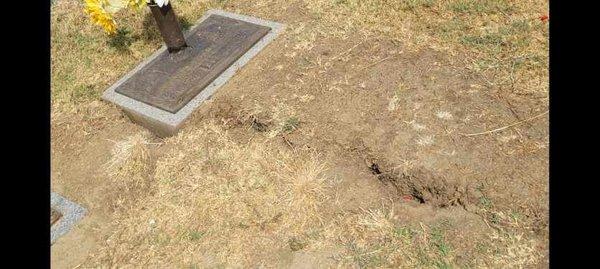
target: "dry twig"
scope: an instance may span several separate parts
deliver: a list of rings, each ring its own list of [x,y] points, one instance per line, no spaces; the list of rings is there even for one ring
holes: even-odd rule
[[[467,137],[480,135],[493,133],[499,131],[504,130],[511,127],[521,124],[525,122],[533,120],[542,116],[548,113],[549,111],[548,109],[547,111],[527,119],[516,122],[512,124],[508,125],[498,128],[491,130],[486,131],[477,133],[466,134],[462,134],[463,136],[467,136]]]

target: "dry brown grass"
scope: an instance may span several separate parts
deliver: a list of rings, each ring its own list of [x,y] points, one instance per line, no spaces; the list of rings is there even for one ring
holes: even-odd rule
[[[119,225],[102,250],[96,260],[100,264],[124,265],[129,263],[138,265],[143,264],[201,264],[208,267],[213,262],[240,266],[271,259],[271,253],[286,243],[291,236],[303,234],[307,229],[323,227],[321,206],[328,198],[325,191],[331,182],[324,175],[327,166],[310,150],[302,150],[294,153],[277,149],[262,143],[242,144],[234,140],[219,125],[207,124],[201,127],[167,140],[166,144],[174,147],[157,163],[154,176],[156,191],[154,195],[144,197],[140,202],[137,210],[119,215]],[[209,256],[198,256],[201,252]]]
[[[145,132],[130,136],[121,141],[112,141],[114,144],[111,154],[111,159],[105,164],[102,169],[111,180],[111,191],[116,194],[112,202],[112,206],[117,210],[129,209],[130,206],[135,203],[138,198],[146,195],[150,190],[152,182],[151,171],[151,162],[148,148],[150,143],[148,138],[149,134]]]
[[[438,267],[452,264],[453,255],[444,235],[446,227],[436,221],[418,226],[403,226],[392,208],[394,201],[381,203],[381,207],[337,212],[333,211],[336,180],[328,176],[327,165],[313,150],[299,149],[292,151],[264,142],[260,139],[246,143],[239,142],[218,124],[209,123],[164,141],[171,149],[158,161],[153,177],[154,194],[141,196],[136,208],[117,212],[114,230],[99,251],[93,254],[88,266],[189,266],[211,267],[215,266],[240,267],[262,264],[275,267],[284,266],[286,252],[281,249],[293,248],[292,241],[303,251],[327,251],[331,265],[368,267],[379,266]],[[146,143],[138,134],[116,144],[114,152],[116,157],[112,163],[125,163],[120,167],[136,167],[137,156],[133,149]],[[521,243],[511,241],[517,249],[524,248]],[[498,259],[505,257],[494,254],[493,258]]]
[[[110,161],[106,163],[104,169],[110,177],[116,178],[118,177],[123,178],[140,174],[147,171],[147,164],[149,160],[147,145],[149,144],[148,140],[144,134],[135,134],[122,141],[112,141],[114,145],[112,152],[112,157]]]
[[[521,95],[533,95],[539,98],[547,99],[548,83],[548,25],[537,18],[548,13],[548,1],[433,0],[307,0],[308,7],[319,16],[319,27],[314,31],[324,32],[344,38],[357,31],[361,32],[366,36],[385,36],[400,41],[407,50],[417,50],[429,47],[460,57],[453,60],[462,59],[475,71],[487,77],[490,85],[504,88],[509,92]]]
[[[494,216],[500,224],[491,223],[490,233],[482,235],[476,247],[451,240],[461,234],[463,223],[448,224],[456,212],[449,209],[436,210],[425,207],[429,215],[408,220],[401,216],[417,210],[410,206],[397,207],[397,201],[382,201],[378,206],[340,211],[336,202],[342,182],[332,175],[330,160],[321,152],[302,147],[288,148],[277,144],[281,135],[291,132],[303,124],[296,110],[284,102],[275,102],[268,108],[258,105],[236,112],[237,120],[246,124],[256,118],[270,126],[266,133],[241,139],[230,132],[228,122],[208,119],[163,142],[164,153],[157,160],[152,158],[149,147],[151,139],[148,133],[133,134],[114,142],[110,161],[102,168],[114,184],[116,210],[111,223],[113,230],[85,262],[83,267],[152,267],[156,268],[187,267],[247,267],[263,265],[274,268],[287,266],[294,253],[326,253],[325,266],[405,268],[498,267],[517,268],[539,263],[545,250],[543,244],[521,233],[533,223],[516,220],[506,211],[491,209],[481,214]],[[465,63],[473,71],[487,78],[487,83],[511,96],[539,99],[542,107],[547,106],[548,26],[536,19],[547,12],[548,1],[525,1],[345,0],[300,0],[315,21],[290,22],[286,36],[289,47],[283,52],[288,58],[305,57],[320,37],[343,39],[359,36],[364,38],[355,44],[374,38],[397,40],[407,52],[431,48],[448,53],[452,61]],[[122,13],[118,19],[121,26],[129,31],[118,40],[111,40],[86,20],[80,1],[58,0],[52,8],[52,122],[62,123],[64,115],[76,114],[82,107],[90,110],[89,115],[111,109],[107,104],[100,111],[96,102],[103,90],[161,45],[160,37],[147,24],[147,14]],[[184,0],[175,2],[178,15],[192,23],[208,8],[225,6],[229,3],[263,14],[286,7],[287,1],[200,1]],[[315,58],[306,60],[320,68],[330,66],[334,60],[346,61],[351,53],[342,53],[326,60]],[[403,88],[399,84],[399,90],[386,105],[393,112],[399,104]],[[293,97],[304,103],[314,99],[314,95],[293,93]],[[431,141],[425,135],[420,141],[425,145]],[[286,62],[269,68],[282,69]],[[92,120],[83,118],[85,125]]]

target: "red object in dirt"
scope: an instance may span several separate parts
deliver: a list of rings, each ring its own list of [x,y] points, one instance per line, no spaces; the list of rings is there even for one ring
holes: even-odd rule
[[[413,197],[409,195],[404,195],[402,198],[407,201],[412,201],[413,199]]]
[[[548,21],[549,17],[548,15],[543,15],[538,18],[543,22],[544,22]]]

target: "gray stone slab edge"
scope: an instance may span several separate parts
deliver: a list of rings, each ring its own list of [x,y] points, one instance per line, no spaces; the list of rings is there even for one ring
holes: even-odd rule
[[[65,234],[80,220],[81,220],[86,213],[85,209],[76,203],[72,202],[58,194],[54,192],[51,192],[51,208],[56,210],[62,214],[61,218],[53,225],[51,227],[51,245],[60,237]]]
[[[241,15],[220,10],[213,9],[207,11],[202,18],[199,19],[191,30],[186,33],[186,35],[194,29],[209,16],[213,14],[224,16],[264,26],[270,27],[271,31],[260,40],[202,91],[176,113],[171,113],[136,100],[116,92],[115,89],[151,61],[160,55],[167,48],[164,45],[152,55],[124,76],[104,92],[102,99],[115,104],[125,111],[128,116],[161,137],[174,135],[179,129],[184,122],[201,103],[210,98],[214,92],[223,85],[242,67],[247,63],[284,30],[285,25],[278,23],[257,18]]]

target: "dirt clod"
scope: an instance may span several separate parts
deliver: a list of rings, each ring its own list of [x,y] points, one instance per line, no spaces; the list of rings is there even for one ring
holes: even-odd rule
[[[421,204],[430,204],[437,207],[460,206],[464,207],[468,204],[476,203],[477,200],[472,193],[478,191],[459,183],[442,175],[420,168],[416,168],[403,172],[396,171],[382,172],[378,173],[378,178],[382,183],[392,185],[396,190],[399,197],[403,197],[410,196]],[[378,172],[380,168],[376,166]]]

